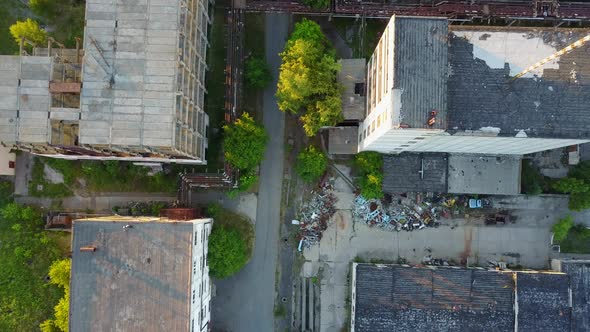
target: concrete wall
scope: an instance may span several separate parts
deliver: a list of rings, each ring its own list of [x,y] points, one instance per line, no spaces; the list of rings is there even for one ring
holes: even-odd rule
[[[198,220],[193,220],[193,237],[192,260],[193,264],[191,278],[191,298],[190,311],[191,327],[190,331],[198,331],[205,332],[209,330],[210,315],[211,285],[209,277],[209,269],[207,261],[208,245],[208,240],[211,230],[213,219],[200,219]]]

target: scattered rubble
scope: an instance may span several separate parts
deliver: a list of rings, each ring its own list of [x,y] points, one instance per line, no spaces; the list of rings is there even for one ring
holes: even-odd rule
[[[381,200],[373,199],[366,200],[363,196],[358,195],[353,202],[352,213],[354,222],[362,222],[372,227],[377,227],[392,231],[399,231],[404,230],[409,231],[431,227],[438,227],[440,224],[440,218],[449,218],[458,204],[458,199],[455,197],[436,196],[422,200],[413,201],[402,197],[393,202],[383,204]]]
[[[332,182],[327,181],[317,190],[311,191],[311,198],[302,204],[298,213],[299,218],[298,223],[300,227],[298,237],[299,243],[298,250],[300,251],[304,248],[308,248],[317,243],[321,240],[322,234],[327,228],[330,219],[336,211],[335,204],[337,199],[333,192]]]

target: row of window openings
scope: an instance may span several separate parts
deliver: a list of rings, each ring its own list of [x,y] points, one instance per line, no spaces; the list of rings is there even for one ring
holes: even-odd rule
[[[376,120],[375,118],[371,123],[359,136],[359,143],[363,141],[368,135],[372,134],[375,130],[375,129],[380,127],[382,123],[385,123],[388,117],[388,112],[384,112],[378,115]]]
[[[204,318],[204,316],[208,309],[207,305],[206,305],[203,307],[205,308],[200,310],[199,315],[200,320],[197,323],[200,321],[202,322]],[[191,332],[194,332],[194,317],[191,322]]]
[[[206,279],[204,282],[205,283],[200,283],[199,290],[199,297],[202,297],[203,295],[203,291],[205,288],[205,292],[206,291],[208,284]],[[192,293],[192,302],[194,305],[196,298],[196,290],[193,290]]]

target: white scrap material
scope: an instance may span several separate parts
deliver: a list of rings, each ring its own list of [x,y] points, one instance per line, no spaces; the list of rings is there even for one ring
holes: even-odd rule
[[[486,127],[481,127],[479,130],[482,132],[488,133],[492,133],[498,135],[500,133],[501,129],[497,127],[494,127],[488,126]]]
[[[515,137],[520,138],[524,138],[528,137],[528,136],[525,131],[521,129],[515,136]]]
[[[521,32],[515,32],[499,31],[495,32],[489,31],[454,31],[455,36],[466,38],[473,46],[473,57],[485,61],[490,68],[499,69],[504,68],[505,62],[509,64],[511,77],[516,75],[532,65],[558,51],[559,49],[551,45],[545,43],[541,35],[525,34]],[[534,75],[541,76],[544,69],[559,69],[559,57],[537,69],[527,73],[522,77],[534,77]]]

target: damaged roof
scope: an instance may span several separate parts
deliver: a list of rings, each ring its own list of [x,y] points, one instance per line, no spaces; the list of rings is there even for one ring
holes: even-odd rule
[[[573,308],[572,309],[572,331],[590,331],[590,260],[580,261],[573,260],[573,261],[565,260],[561,262],[561,271],[568,274],[570,278]]]
[[[384,177],[383,182],[383,191],[390,193],[417,192],[428,192],[447,193],[447,170],[448,161],[446,153],[403,153],[396,155],[383,155],[383,173]]]
[[[506,272],[471,269],[411,267],[396,265],[355,264],[354,330],[358,332],[367,331],[375,332],[388,331],[510,331],[517,329],[523,331],[570,331],[570,312],[568,307],[569,289],[569,276],[564,274]]]
[[[531,73],[516,79],[511,78],[527,67],[554,53],[588,34],[588,30],[495,28],[490,31],[486,31],[454,27],[449,39],[448,120],[448,130],[498,131],[501,136],[569,138],[590,138],[590,43],[580,47]]]

